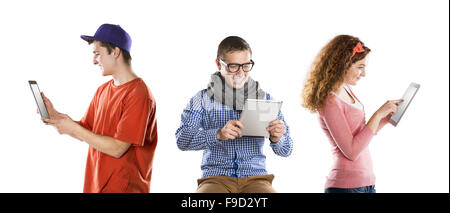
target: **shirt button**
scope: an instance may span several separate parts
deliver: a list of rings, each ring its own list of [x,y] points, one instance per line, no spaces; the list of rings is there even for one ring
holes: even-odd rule
[[[233,163],[233,168],[236,169],[238,168],[238,165],[235,163]]]

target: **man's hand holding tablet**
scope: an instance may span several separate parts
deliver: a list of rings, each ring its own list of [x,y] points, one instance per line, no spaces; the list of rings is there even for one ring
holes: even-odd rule
[[[218,140],[232,140],[242,136],[264,137],[268,137],[271,142],[275,143],[279,141],[286,131],[286,127],[284,123],[277,118],[282,104],[282,102],[280,101],[253,99],[247,99],[244,105],[244,108],[241,114],[240,120],[231,120],[217,132],[217,136]]]
[[[243,124],[239,121],[235,120],[229,120],[226,125],[217,132],[217,136],[218,140],[232,140],[238,138],[236,137],[241,137],[243,136],[241,130],[243,128]]]
[[[217,132],[217,136],[218,140],[232,140],[237,138],[238,137],[243,137],[243,134],[241,130],[244,126],[243,125],[240,121],[236,120],[229,120],[226,125]],[[269,138],[271,142],[275,143],[279,141],[286,131],[286,127],[282,121],[278,119],[277,119],[273,121],[272,121],[266,129],[269,133],[270,137]]]
[[[276,119],[269,124],[269,127],[266,128],[270,135],[269,140],[273,143],[274,143],[278,142],[285,133],[286,131],[286,127],[282,121],[278,119]]]
[[[282,136],[286,131],[286,128],[283,122],[278,119],[278,114],[279,114],[282,103],[281,101],[268,100],[254,99],[247,99],[244,105],[244,108],[241,114],[240,121],[244,126],[241,130],[244,136],[265,137],[269,138],[273,142],[279,141]]]

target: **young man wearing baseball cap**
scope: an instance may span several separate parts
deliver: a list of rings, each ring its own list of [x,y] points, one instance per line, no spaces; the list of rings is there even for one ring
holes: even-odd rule
[[[149,193],[154,152],[157,144],[157,128],[155,112],[156,108],[154,99],[149,89],[141,78],[132,71],[130,54],[131,38],[119,25],[104,24],[99,27],[94,36],[88,36],[82,35],[81,38],[93,46],[93,64],[99,66],[104,76],[111,75],[112,79],[99,87],[96,92],[84,117],[78,122],[73,121],[70,117],[55,110],[50,100],[43,95],[44,100],[51,119],[43,118],[44,122],[55,127],[60,134],[66,134],[85,142],[89,144],[89,149],[86,166],[84,192],[92,193],[109,192],[119,193],[126,192],[138,192]]]

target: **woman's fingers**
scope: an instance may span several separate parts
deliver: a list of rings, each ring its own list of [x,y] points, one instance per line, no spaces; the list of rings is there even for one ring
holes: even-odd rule
[[[401,99],[397,99],[399,100],[394,100],[390,101],[392,102],[396,105],[397,105],[405,100]]]
[[[403,99],[399,99],[395,100],[391,100],[387,101],[386,102],[379,110],[379,112],[383,117],[390,116],[394,113],[396,113],[398,109],[398,104],[404,101]]]
[[[398,108],[398,104],[404,101],[402,100],[404,99],[401,99],[397,100],[393,100],[389,102],[390,104],[390,108],[391,112],[395,113],[396,111],[397,113]]]

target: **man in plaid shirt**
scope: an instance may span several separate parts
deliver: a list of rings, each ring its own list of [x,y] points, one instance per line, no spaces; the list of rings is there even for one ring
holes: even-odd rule
[[[204,150],[201,167],[203,175],[198,181],[197,192],[204,193],[266,193],[275,192],[272,186],[273,174],[268,174],[265,167],[265,156],[262,149],[266,138],[260,137],[251,137],[243,136],[241,130],[244,126],[239,120],[246,98],[271,100],[270,95],[261,89],[258,82],[249,77],[249,73],[252,69],[254,64],[250,47],[244,39],[236,36],[231,36],[224,39],[219,45],[216,62],[219,72],[213,73],[207,88],[199,92],[191,99],[181,115],[181,124],[176,132],[177,144],[180,150]],[[292,153],[293,143],[289,135],[289,128],[285,122],[281,111],[277,119],[271,122],[267,128],[270,135],[270,145],[275,154],[286,157]]]

